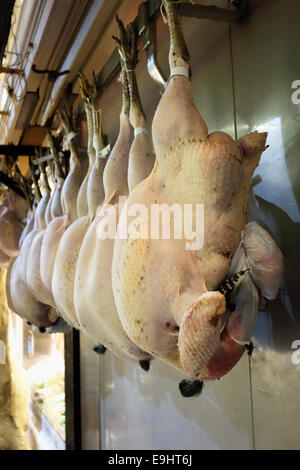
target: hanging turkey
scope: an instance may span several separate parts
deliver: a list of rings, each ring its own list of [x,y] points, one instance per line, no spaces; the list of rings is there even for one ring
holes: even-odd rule
[[[111,282],[111,268],[114,242],[114,238],[106,238],[105,233],[109,224],[115,230],[121,208],[119,202],[119,197],[127,198],[129,190],[148,175],[153,165],[152,151],[146,128],[146,122],[138,92],[134,69],[137,59],[136,32],[132,30],[127,34],[122,23],[118,20],[121,33],[121,40],[116,39],[118,44],[122,69],[121,75],[122,79],[123,103],[120,118],[120,133],[108,160],[104,173],[105,200],[103,206],[98,209],[96,217],[89,228],[85,236],[81,247],[76,269],[74,299],[76,311],[82,330],[120,357],[135,362],[148,360],[151,356],[139,348],[128,337],[123,329],[115,307]],[[142,367],[148,368],[147,363],[141,362]]]
[[[37,298],[32,290],[31,286],[27,278],[27,270],[29,253],[34,240],[45,227],[45,214],[49,200],[49,193],[47,189],[47,184],[45,180],[46,176],[44,169],[41,170],[41,185],[43,188],[43,194],[42,198],[37,187],[35,193],[39,201],[33,215],[33,225],[31,230],[29,229],[31,225],[30,219],[25,229],[27,233],[22,242],[19,256],[12,262],[8,270],[6,280],[6,291],[9,308],[23,318],[35,325],[42,328],[53,325],[57,319],[56,309],[52,306],[42,297]],[[37,273],[36,269],[33,274]]]
[[[81,327],[75,311],[74,302],[74,286],[75,274],[78,257],[83,239],[90,224],[96,214],[97,207],[102,204],[104,199],[103,178],[103,172],[106,161],[101,152],[104,147],[101,124],[100,110],[96,109],[97,88],[95,83],[91,87],[81,73],[80,77],[81,89],[81,94],[84,101],[88,127],[88,145],[89,167],[87,174],[81,185],[77,201],[78,214],[80,217],[71,224],[66,230],[60,239],[55,260],[52,279],[52,290],[57,307],[61,315],[68,324],[78,329]]]
[[[177,0],[164,0],[163,4],[167,14],[170,33],[170,46],[169,59],[171,75],[153,120],[152,132],[156,163],[151,175],[132,192],[122,212],[118,230],[119,238],[115,241],[112,274],[113,292],[119,316],[126,333],[139,347],[185,373],[190,377],[201,380],[220,378],[234,366],[243,354],[245,346],[232,338],[228,329],[228,319],[230,315],[227,298],[235,283],[241,287],[251,271],[243,270],[221,285],[229,270],[232,258],[240,242],[242,232],[246,225],[246,204],[253,171],[258,164],[265,145],[267,134],[254,132],[236,141],[223,132],[208,133],[207,126],[195,106],[191,94],[189,54],[181,31]],[[147,216],[156,204],[178,205],[184,214],[184,204],[191,204],[193,229],[203,230],[204,243],[202,248],[187,249],[187,245],[196,242],[192,237],[175,238],[174,233],[168,241],[160,236],[151,239]],[[195,227],[197,204],[204,204],[204,226]],[[141,202],[146,210],[130,215],[130,209]],[[141,231],[147,228],[147,236],[143,238],[134,235],[134,230]],[[281,280],[281,253],[274,261],[279,267],[279,285]],[[122,239],[126,226],[131,229],[126,231],[127,239]],[[259,250],[265,250],[265,246],[258,242]]]
[[[77,198],[79,191],[87,170],[84,159],[80,156],[74,139],[76,135],[74,130],[73,123],[72,112],[69,108],[66,101],[59,111],[58,115],[66,133],[65,140],[70,150],[70,170],[62,187],[61,192],[61,199],[62,215],[55,217],[48,226],[44,235],[41,247],[40,258],[40,269],[41,279],[44,285],[52,295],[52,281],[55,259],[60,240],[67,227],[78,218],[77,205]]]
[[[0,241],[1,259],[4,264],[9,264],[9,260],[17,256],[20,250],[19,243],[24,227],[24,221],[26,218],[26,214],[31,204],[28,191],[29,189],[26,181],[19,170],[17,162],[10,157],[6,156],[3,161],[3,170],[9,177],[13,179],[23,192],[25,198],[20,197],[18,194],[9,189],[4,193],[4,199],[0,205]]]

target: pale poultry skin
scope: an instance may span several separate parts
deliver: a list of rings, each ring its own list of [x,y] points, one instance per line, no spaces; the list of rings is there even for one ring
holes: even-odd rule
[[[82,75],[81,80],[82,92],[85,103],[85,110],[87,118],[88,128],[88,145],[87,149],[89,158],[89,169],[81,185],[77,200],[77,210],[79,218],[72,223],[66,230],[60,240],[55,260],[51,285],[54,298],[60,314],[67,323],[73,327],[80,329],[80,324],[75,310],[74,301],[74,285],[77,262],[82,243],[89,226],[95,216],[97,207],[104,201],[103,174],[106,161],[99,155],[104,146],[102,136],[101,121],[97,119],[98,115],[94,104],[84,92],[90,87]],[[96,90],[92,88],[91,92],[95,100],[96,94]]]
[[[204,204],[204,244],[202,249],[191,251],[185,248],[185,239],[158,240],[137,238],[117,239],[115,243],[112,272],[113,292],[119,316],[126,333],[141,348],[196,379],[219,378],[234,366],[244,352],[244,347],[234,342],[224,328],[227,319],[225,297],[216,290],[227,274],[232,257],[239,243],[242,230],[246,222],[246,205],[253,172],[265,147],[267,133],[253,133],[235,142],[229,135],[222,132],[208,133],[208,128],[192,100],[188,61],[189,57],[181,32],[177,8],[174,1],[165,0],[164,4],[168,14],[171,42],[169,58],[170,68],[184,67],[186,76],[176,74],[170,78],[153,119],[152,135],[156,159],[156,164],[150,176],[135,189],[128,198],[127,208],[136,203],[144,203],[150,215],[152,204],[180,204],[192,204],[194,221],[196,204]],[[127,214],[123,209],[119,225],[119,232],[126,222]],[[142,216],[138,214],[135,219],[136,226],[145,226]]]
[[[45,226],[45,213],[49,199],[49,195],[44,194],[37,207],[33,216],[34,220],[33,226],[24,239],[21,244],[21,250],[19,255],[10,265],[7,273],[6,284],[6,291],[9,307],[17,314],[31,323],[39,327],[45,327],[50,326],[56,321],[57,317],[56,311],[51,306],[44,303],[40,299],[46,300],[42,297],[36,298],[28,284],[27,277],[28,258],[32,244],[36,237],[40,235],[39,228]],[[29,219],[27,227],[29,231],[32,222]],[[30,273],[34,275],[39,274],[34,266],[34,272]]]
[[[223,325],[222,316],[225,312],[225,300],[222,295],[214,291],[226,276],[232,256],[237,248],[244,223],[247,196],[252,174],[265,146],[266,134],[254,134],[235,142],[229,135],[219,132],[208,135],[206,126],[201,118],[193,114],[194,106],[191,100],[188,80],[183,77],[173,77],[170,81],[154,119],[153,128],[153,139],[156,150],[157,163],[151,175],[134,190],[128,201],[128,205],[141,202],[146,205],[150,214],[152,204],[204,204],[204,249],[193,252],[184,249],[185,240],[120,240],[116,242],[113,270],[114,294],[120,318],[128,336],[143,349],[183,370],[189,375],[196,378],[201,377],[201,370],[216,350]],[[181,344],[186,344],[185,336],[194,328],[203,329],[201,352],[197,351],[196,365],[186,365],[185,350],[179,356]],[[179,138],[174,137],[174,126],[169,127],[168,110],[172,115],[175,96],[180,100],[185,96],[186,115],[184,115],[184,106],[180,102],[183,130],[178,129]],[[205,293],[206,322],[202,313],[197,314],[200,296]],[[212,318],[217,318],[216,325],[209,325]],[[200,315],[202,320],[198,326],[196,318]],[[192,351],[194,345],[188,344]],[[163,101],[167,101],[167,110]]]
[[[123,330],[114,305],[111,283],[111,265],[114,241],[113,239],[103,239],[98,231],[99,223],[105,215],[107,222],[112,217],[116,226],[119,214],[118,207],[118,195],[128,195],[127,176],[128,159],[133,137],[133,130],[129,121],[128,113],[121,113],[120,120],[120,133],[105,168],[103,180],[107,202],[98,210],[96,217],[89,228],[85,236],[81,247],[76,269],[74,296],[75,309],[82,330],[97,341],[104,345],[120,357],[136,362],[149,358],[149,355],[140,350],[135,344],[131,342]]]
[[[70,170],[61,188],[61,210],[63,215],[54,218],[47,228],[43,237],[40,253],[40,267],[41,281],[52,295],[52,281],[56,256],[60,240],[63,234],[69,225],[77,219],[78,215],[76,202],[79,190],[87,170],[86,166],[86,162],[79,158],[76,146],[73,139],[69,144],[71,154],[70,161]]]
[[[57,206],[57,198],[55,198],[56,191],[58,190],[58,184],[54,189],[54,190],[50,198],[50,189],[48,184],[45,184],[44,190],[46,191],[46,197],[48,201],[45,212],[45,216],[42,224],[38,224],[37,230],[32,231],[30,239],[30,243],[25,241],[29,245],[29,249],[25,267],[26,271],[26,283],[34,297],[40,302],[44,303],[45,305],[49,305],[56,309],[55,303],[51,291],[50,293],[43,283],[41,278],[40,263],[41,258],[40,256],[43,239],[46,231],[46,227],[51,223],[52,217],[52,207],[56,204]],[[46,178],[46,172],[42,177]]]
[[[119,222],[119,216],[122,209],[122,202],[118,200],[121,195],[125,201],[130,190],[148,175],[152,168],[154,162],[149,137],[144,132],[134,136],[133,130],[138,127],[146,128],[146,121],[142,109],[135,79],[134,64],[126,68],[123,61],[128,59],[128,48],[121,53],[123,104],[120,116],[120,129],[119,134],[106,166],[103,179],[105,194],[105,201],[102,207],[97,211],[97,215],[83,241],[77,265],[74,296],[76,310],[82,329],[89,335],[109,349],[120,358],[134,362],[149,360],[151,356],[130,340],[123,328],[117,313],[113,295],[111,279],[111,272],[114,243],[114,238],[105,236],[108,227],[112,227],[114,232]],[[124,35],[118,45],[126,48],[126,39]],[[129,49],[133,51],[136,47],[135,41]]]

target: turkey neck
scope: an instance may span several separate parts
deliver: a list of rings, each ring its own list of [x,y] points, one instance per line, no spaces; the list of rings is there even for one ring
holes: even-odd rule
[[[80,189],[82,183],[87,169],[83,160],[79,155],[75,141],[73,139],[69,142],[70,156],[70,170],[66,179],[63,186],[61,195],[62,207],[64,212],[68,217],[69,224],[78,219],[77,200]],[[68,122],[63,117],[61,120],[64,127],[67,135],[72,131],[72,129]]]
[[[126,76],[126,72],[122,68],[122,109],[120,115],[120,129],[119,134],[113,149],[110,155],[103,174],[103,179],[106,203],[112,203],[114,198],[121,195],[126,196],[128,195],[128,184],[127,180],[128,162],[130,149],[133,139],[133,130],[129,118],[129,109],[130,105],[128,88],[128,84]]]
[[[128,85],[128,80],[126,71],[123,65],[122,68],[121,76],[122,90],[122,108],[121,113],[129,115],[130,107],[130,97]]]
[[[135,128],[140,127],[144,128],[146,125],[146,119],[142,105],[137,82],[135,70],[128,70],[127,72],[128,84],[130,100],[130,121],[131,125]]]
[[[40,167],[41,173],[41,189],[42,195],[47,194],[47,193],[50,194],[51,190],[48,180],[46,172],[46,166],[44,166],[43,163]]]
[[[38,204],[37,208],[35,212],[35,218],[34,229],[38,230],[42,230],[46,228],[46,226],[47,226],[45,217],[47,206],[49,202],[50,196],[50,188],[46,174],[45,167],[46,166],[41,165],[40,169],[41,173],[41,189],[42,197]]]
[[[130,150],[128,168],[128,182],[129,192],[131,193],[134,188],[143,180],[148,176],[153,167],[154,161],[150,138],[147,133],[146,128],[147,123],[138,88],[135,69],[127,71],[130,100],[130,112],[129,114],[130,122],[134,129],[140,128],[144,130],[135,136]]]
[[[101,110],[96,108],[94,105],[92,110],[93,126],[93,145],[95,153],[95,158],[94,162],[98,165],[99,161],[99,159],[103,159],[101,157],[101,152],[104,148],[104,141],[102,131],[102,123]]]
[[[77,199],[77,209],[78,217],[80,218],[88,214],[87,188],[89,179],[95,160],[95,151],[93,143],[94,137],[93,109],[93,106],[85,100],[84,103],[85,110],[87,121],[88,137],[88,141],[87,150],[89,162],[88,169],[84,179],[81,185]]]
[[[164,0],[163,4],[167,12],[170,37],[170,42],[169,63],[171,71],[171,75],[165,92],[159,104],[153,120],[152,131],[154,147],[158,160],[163,172],[165,171],[169,172],[172,161],[169,157],[174,150],[174,146],[182,145],[187,145],[194,140],[198,142],[202,140],[206,140],[208,135],[208,130],[206,125],[194,103],[191,94],[191,85],[190,81],[187,77],[180,75],[176,75],[172,76],[172,70],[176,67],[183,67],[189,74],[189,62],[190,56],[183,36],[178,8],[178,1]]]
[[[93,141],[93,145],[95,152],[95,160],[92,168],[90,174],[87,184],[87,203],[90,220],[94,220],[98,206],[103,203],[105,195],[104,192],[103,178],[103,174],[106,163],[106,159],[102,157],[101,152],[104,147],[104,143],[102,131],[101,112],[102,111],[98,110],[93,106],[92,112],[93,122],[93,133],[94,137]]]

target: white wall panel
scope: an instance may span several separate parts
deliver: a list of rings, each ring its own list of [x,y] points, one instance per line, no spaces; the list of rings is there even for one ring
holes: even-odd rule
[[[264,153],[256,173],[261,178],[261,182],[253,188],[257,201],[257,208],[251,211],[252,217],[264,224],[277,240],[283,252],[285,260],[285,282],[277,300],[269,303],[265,311],[260,313],[255,334],[257,346],[252,361],[252,370],[254,429],[255,445],[257,449],[300,449],[300,364],[292,364],[292,343],[296,340],[300,341],[299,290],[299,229],[300,215],[299,210],[300,188],[299,182],[300,158],[300,130],[299,107],[291,102],[292,82],[300,78],[300,67],[298,46],[300,41],[299,19],[300,1],[287,2],[282,0],[261,0],[251,2],[252,11],[248,19],[242,25],[233,25],[233,58],[238,132],[239,136],[256,129],[269,132],[268,141],[270,148]]]

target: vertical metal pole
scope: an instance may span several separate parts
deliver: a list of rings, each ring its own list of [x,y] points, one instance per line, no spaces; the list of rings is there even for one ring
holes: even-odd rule
[[[74,329],[65,335],[65,389],[66,411],[66,450],[81,450],[81,411],[80,388],[80,332]]]

